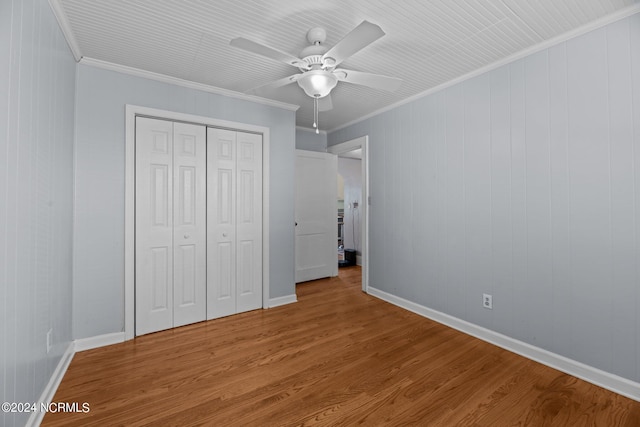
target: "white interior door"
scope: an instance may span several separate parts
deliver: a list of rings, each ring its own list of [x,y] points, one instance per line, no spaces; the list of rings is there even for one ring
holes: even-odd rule
[[[237,257],[236,284],[237,305],[236,313],[262,308],[262,165],[262,136],[257,134],[237,132],[237,163],[236,176],[237,186],[236,213]]]
[[[135,268],[136,334],[140,335],[202,320],[206,318],[205,199],[205,131],[203,126],[174,123],[170,121],[146,118],[136,118],[136,194],[135,205],[136,263]]]
[[[235,234],[236,184],[235,180],[236,168],[236,132],[222,129],[209,128],[207,146],[207,190],[208,194],[207,201],[207,264],[208,268],[207,287],[207,318],[210,319],[234,314],[236,305],[235,280],[236,282]]]
[[[136,265],[135,271],[136,281],[135,293],[136,307],[136,334],[139,335],[173,327],[173,219],[172,215],[173,181],[172,155],[173,151],[173,122],[137,117],[136,122]]]
[[[206,130],[204,126],[181,123],[174,123],[174,157],[173,162],[174,178],[173,182],[174,190],[174,221],[173,236],[174,248],[174,280],[173,284],[174,302],[174,327],[201,321],[206,319],[206,154]]]
[[[295,238],[295,262],[296,268],[295,277],[296,283],[337,275],[338,266],[337,253],[337,199],[336,195],[337,181],[337,156],[333,154],[300,150],[296,150],[296,177],[295,210],[296,225]]]
[[[212,319],[262,307],[262,137],[259,135],[214,128],[208,128],[207,168],[208,172],[207,248],[207,264],[208,268],[207,287],[207,318]]]

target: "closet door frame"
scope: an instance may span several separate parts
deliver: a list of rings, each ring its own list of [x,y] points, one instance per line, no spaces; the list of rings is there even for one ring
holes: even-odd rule
[[[232,129],[242,132],[261,134],[263,147],[262,173],[263,177],[262,210],[262,284],[263,288],[262,297],[262,308],[269,308],[269,180],[269,159],[270,133],[268,127],[254,125],[156,109],[133,105],[126,105],[125,165],[125,277],[124,304],[125,312],[124,339],[129,340],[135,338],[135,120],[137,116],[180,122],[184,122],[213,127]]]

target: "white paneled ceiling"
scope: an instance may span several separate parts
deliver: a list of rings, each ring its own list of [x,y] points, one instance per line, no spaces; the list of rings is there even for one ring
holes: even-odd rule
[[[639,0],[474,0],[463,1],[441,0],[267,0],[202,0],[51,0],[61,5],[82,57],[113,63],[225,89],[242,92],[298,72],[295,68],[230,46],[228,41],[237,37],[248,38],[297,56],[307,44],[306,33],[310,28],[320,26],[327,30],[326,44],[329,48],[364,20],[378,24],[387,34],[343,62],[341,67],[402,78],[404,82],[394,94],[342,82],[332,91],[333,109],[320,114],[321,129],[331,130],[381,109],[426,91],[612,14],[638,7]],[[297,125],[310,128],[313,120],[312,100],[294,83],[263,95],[269,98],[302,106],[297,112]]]

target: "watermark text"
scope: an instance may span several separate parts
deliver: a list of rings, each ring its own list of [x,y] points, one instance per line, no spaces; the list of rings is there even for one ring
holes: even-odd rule
[[[2,402],[2,412],[7,413],[30,413],[34,412],[53,413],[90,413],[90,404],[87,402],[9,402]]]

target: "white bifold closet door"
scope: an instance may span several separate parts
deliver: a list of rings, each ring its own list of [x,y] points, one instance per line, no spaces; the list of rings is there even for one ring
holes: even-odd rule
[[[135,209],[136,267],[135,276],[136,336],[200,321],[206,318],[206,127],[202,126],[155,119],[137,117],[136,122],[136,195]]]
[[[207,128],[207,317],[211,319],[260,308],[262,307],[262,135],[213,128]]]

